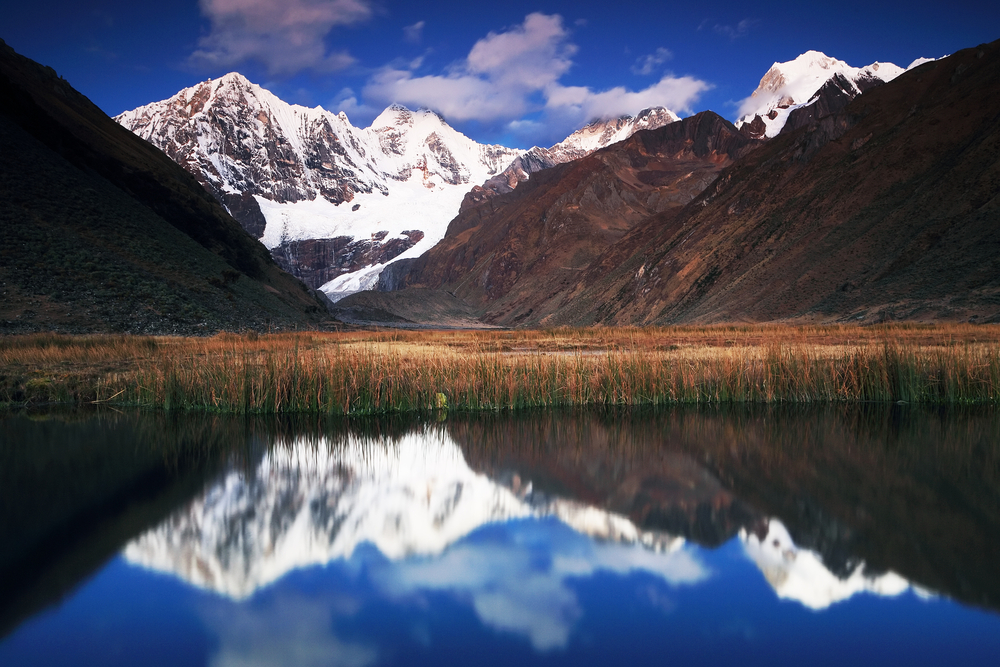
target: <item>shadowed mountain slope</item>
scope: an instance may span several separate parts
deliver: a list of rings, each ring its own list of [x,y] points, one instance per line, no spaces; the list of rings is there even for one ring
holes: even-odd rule
[[[514,191],[462,212],[452,223],[444,241],[410,266],[410,272],[390,274],[382,288],[397,289],[411,285],[444,289],[477,308],[486,323],[506,325],[662,324],[737,321],[999,321],[1000,309],[1000,41],[919,66],[822,116],[820,106],[797,119],[791,130],[759,147],[709,111],[630,139],[581,160],[540,172]]]
[[[512,192],[499,195],[463,211],[450,224],[445,239],[411,265],[409,274],[397,280],[397,286],[408,285],[446,289],[484,313],[485,322],[501,324],[536,324],[562,306],[567,291],[603,252],[651,214],[673,215],[714,180],[720,170],[758,143],[744,137],[729,123],[712,112],[705,112],[657,129],[639,132],[626,140],[576,161],[538,172]]]
[[[0,310],[0,332],[17,333],[53,329],[67,331],[123,331],[139,333],[195,333],[225,329],[299,326],[319,322],[324,309],[310,290],[276,266],[263,246],[249,237],[193,178],[155,148],[118,125],[51,70],[21,56],[0,41],[0,197],[0,258],[0,276],[4,293]]]
[[[1000,313],[1000,41],[923,65],[857,98],[843,110],[774,140],[729,168],[679,216],[652,216],[634,229],[580,279],[569,305],[554,319],[558,322],[642,323],[799,320],[951,320],[996,321]]]

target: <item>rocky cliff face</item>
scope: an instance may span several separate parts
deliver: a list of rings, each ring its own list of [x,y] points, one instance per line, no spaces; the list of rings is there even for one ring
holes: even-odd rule
[[[424,237],[424,232],[417,230],[404,230],[401,238],[397,236],[389,239],[386,231],[377,232],[368,239],[356,239],[347,236],[328,239],[308,239],[285,242],[271,251],[272,256],[281,268],[300,277],[306,284],[317,287],[327,283],[342,275],[360,271],[368,267],[387,264],[420,242]]]
[[[287,104],[240,75],[233,73],[184,90],[171,98],[121,114],[115,120],[158,147],[196,177],[234,215],[251,235],[262,240],[279,262],[315,288],[340,278],[340,283],[324,287],[326,292],[339,293],[352,278],[344,275],[373,265],[359,265],[356,242],[368,248],[363,254],[376,266],[401,255],[417,256],[440,238],[467,190],[502,171],[521,151],[500,146],[480,145],[451,128],[441,117],[427,110],[411,111],[399,106],[390,107],[366,129],[355,128],[345,115]],[[300,267],[295,259],[306,241],[318,241],[330,263],[320,270],[313,264]],[[306,252],[307,261],[318,255]],[[376,270],[368,280],[378,279]]]

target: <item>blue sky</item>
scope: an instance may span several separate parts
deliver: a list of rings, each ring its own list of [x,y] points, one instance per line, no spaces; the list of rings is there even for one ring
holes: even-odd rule
[[[118,0],[5,2],[0,35],[15,50],[53,68],[110,115],[167,97],[202,80],[236,70],[290,102],[346,111],[354,124],[364,127],[389,103],[397,101],[411,107],[426,106],[442,112],[450,123],[478,141],[504,143],[511,146],[550,145],[595,116],[631,113],[658,103],[684,116],[709,108],[732,120],[740,101],[749,95],[773,62],[789,60],[811,48],[859,67],[880,61],[905,66],[918,57],[936,57],[1000,38],[1000,3],[838,2],[572,2],[540,0],[479,3],[447,0],[431,3],[376,0],[167,0],[152,4]]]

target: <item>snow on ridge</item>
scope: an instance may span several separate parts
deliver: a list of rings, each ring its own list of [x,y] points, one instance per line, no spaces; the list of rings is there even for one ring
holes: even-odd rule
[[[839,74],[853,87],[854,96],[863,92],[859,84],[865,79],[886,82],[893,80],[906,70],[892,63],[875,62],[865,67],[855,68],[842,61],[818,51],[810,50],[787,62],[775,62],[762,78],[756,90],[742,102],[735,125],[739,127],[754,120],[755,116],[760,115],[766,126],[765,136],[774,137],[781,131],[791,111],[816,102],[816,95],[824,84]]]
[[[409,232],[422,231],[423,238],[386,263],[419,256],[441,241],[468,191],[507,170],[526,151],[478,143],[451,127],[438,113],[425,109],[411,110],[396,103],[388,107],[366,128],[353,127],[346,114],[290,104],[234,72],[181,90],[174,97],[122,113],[115,120],[158,147],[191,172],[225,204],[228,197],[250,194],[255,198],[265,223],[259,239],[273,252],[286,243],[316,239],[348,238],[349,242],[371,240],[383,243],[404,239],[404,248],[412,243]],[[679,119],[673,112],[654,107],[631,117],[591,123],[552,148],[545,161],[556,163],[575,159],[631,135],[635,131]],[[334,300],[360,290],[373,288],[385,263],[341,275],[319,287]]]
[[[906,71],[911,70],[924,64],[930,62],[934,62],[942,59],[948,57],[948,54],[940,57],[936,58],[919,57],[912,62],[906,67]]]

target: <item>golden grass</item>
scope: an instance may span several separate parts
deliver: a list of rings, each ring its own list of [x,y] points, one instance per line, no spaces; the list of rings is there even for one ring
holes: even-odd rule
[[[749,325],[704,327],[563,329],[518,331],[383,331],[257,335],[221,334],[211,338],[97,336],[77,337],[46,335],[0,338],[0,401],[11,405],[38,402],[95,402],[169,409],[196,409],[241,413],[297,413],[365,414],[439,409],[494,410],[536,406],[738,403],[900,401],[936,404],[1000,402],[1000,327],[968,325],[927,326],[891,325],[882,327]]]

